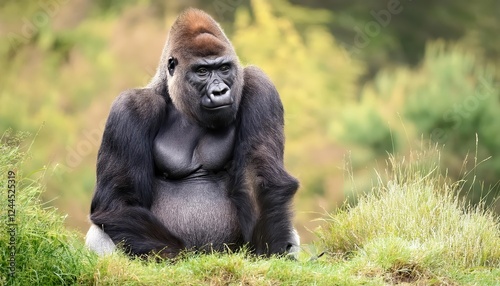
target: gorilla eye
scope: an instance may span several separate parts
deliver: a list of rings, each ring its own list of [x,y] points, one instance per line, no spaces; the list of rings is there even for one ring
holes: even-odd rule
[[[230,66],[226,64],[224,66],[223,64],[220,68],[220,71],[225,72],[229,71],[230,70]]]
[[[199,76],[206,76],[208,73],[209,72],[207,68],[201,67],[197,69],[196,72]]]

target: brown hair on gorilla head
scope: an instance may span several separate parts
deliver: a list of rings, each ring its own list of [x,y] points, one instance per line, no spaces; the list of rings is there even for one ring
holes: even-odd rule
[[[235,62],[238,62],[237,56],[231,43],[224,33],[219,24],[208,14],[198,9],[190,8],[180,14],[172,26],[169,33],[168,38],[162,53],[161,60],[155,75],[147,87],[154,88],[158,93],[163,94],[166,92],[166,88],[168,69],[168,57],[174,57],[179,61],[181,65],[185,65],[187,60],[191,60],[194,57],[204,57],[222,55],[231,56]]]
[[[167,43],[167,49],[169,56],[177,57],[182,59],[191,56],[203,57],[234,53],[234,49],[222,30],[219,24],[210,16],[201,10],[190,8],[182,13],[177,19],[173,25],[170,31]]]

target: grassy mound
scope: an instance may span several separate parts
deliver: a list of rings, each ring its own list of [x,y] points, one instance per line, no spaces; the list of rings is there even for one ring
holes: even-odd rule
[[[498,269],[500,265],[500,222],[497,216],[483,206],[470,206],[456,195],[461,191],[462,182],[450,183],[440,175],[437,159],[439,155],[437,150],[432,157],[424,153],[412,153],[408,159],[396,160],[393,156],[389,160],[389,169],[386,180],[380,179],[379,186],[374,188],[372,193],[361,197],[356,206],[343,209],[326,219],[328,226],[318,232],[320,244],[325,246],[327,251],[359,262],[360,272],[369,275],[384,276],[388,282],[404,281],[415,282],[423,279],[429,282],[434,278],[449,277],[449,273],[474,269],[489,268]]]
[[[15,216],[7,211],[2,211],[0,228],[0,285],[259,285],[381,285],[405,283],[428,285],[433,284],[464,285],[472,284],[489,285],[500,285],[500,233],[498,217],[480,207],[468,207],[453,194],[458,184],[448,184],[434,172],[428,171],[434,168],[432,164],[424,168],[417,164],[401,165],[392,159],[391,181],[374,189],[373,193],[362,197],[357,205],[340,211],[327,217],[328,225],[318,232],[319,238],[316,247],[319,251],[326,250],[327,255],[311,260],[311,255],[304,251],[298,261],[277,258],[261,259],[244,253],[200,255],[187,254],[176,262],[160,262],[133,260],[119,253],[101,258],[85,249],[82,236],[63,228],[64,217],[54,209],[43,205],[38,198],[43,188],[37,181],[26,178],[19,172],[24,156],[19,150],[19,137],[1,139],[0,170],[0,187],[7,192],[11,187],[7,177],[14,172],[16,191],[14,205],[4,195],[0,203],[2,210],[15,209]]]

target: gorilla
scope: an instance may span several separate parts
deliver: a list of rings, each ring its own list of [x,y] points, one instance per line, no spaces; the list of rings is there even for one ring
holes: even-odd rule
[[[97,159],[97,180],[90,210],[92,224],[86,236],[86,246],[100,254],[112,252],[118,246],[131,256],[143,257],[153,254],[165,258],[173,258],[183,250],[204,251],[236,250],[245,245],[253,254],[266,256],[298,252],[299,238],[292,224],[291,203],[299,182],[285,171],[283,159],[284,141],[283,107],[276,89],[267,76],[257,67],[242,67],[232,45],[217,22],[206,13],[195,9],[188,9],[181,14],[171,28],[156,74],[146,87],[128,90],[120,94],[114,102],[107,121]]]

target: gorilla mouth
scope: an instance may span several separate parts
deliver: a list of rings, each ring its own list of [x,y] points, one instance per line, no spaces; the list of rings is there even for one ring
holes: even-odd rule
[[[232,105],[234,101],[230,94],[230,92],[225,92],[224,94],[218,95],[212,93],[203,97],[201,101],[201,104],[204,109],[209,110],[215,110],[224,109],[229,107],[232,106]]]
[[[212,106],[202,106],[207,110],[211,110],[211,111],[223,109],[228,108],[233,104],[222,104],[224,105]]]

